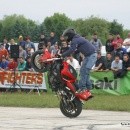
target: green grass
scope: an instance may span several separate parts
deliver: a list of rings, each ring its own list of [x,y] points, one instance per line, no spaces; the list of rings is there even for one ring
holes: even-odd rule
[[[40,96],[36,93],[29,93],[31,94],[23,93],[1,93],[0,96],[0,106],[4,106],[19,107],[31,107],[50,108],[59,107],[59,101],[57,97],[58,96],[56,96],[50,92],[46,93],[42,93]],[[104,110],[121,111],[130,111],[130,95],[117,96],[108,94],[106,93],[101,93],[97,94],[93,94],[94,96],[95,97],[84,104],[84,109],[99,110]]]

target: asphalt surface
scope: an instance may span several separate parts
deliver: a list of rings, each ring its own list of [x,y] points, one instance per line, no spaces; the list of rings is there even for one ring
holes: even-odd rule
[[[64,116],[62,114],[60,111],[60,109],[55,109],[49,108],[51,109],[45,108],[22,108],[4,107],[0,107],[0,130],[130,130],[130,113],[126,112],[119,112],[103,111],[87,110],[83,110],[79,117],[71,119]]]

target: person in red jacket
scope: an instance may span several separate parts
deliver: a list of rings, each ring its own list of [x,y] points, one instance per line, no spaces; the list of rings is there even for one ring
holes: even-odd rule
[[[2,60],[2,56],[5,56],[5,58],[8,58],[8,51],[4,48],[4,44],[0,44],[0,62]]]
[[[10,58],[9,61],[7,68],[7,70],[13,70],[17,68],[17,62],[15,62],[13,58]]]
[[[117,34],[115,39],[113,40],[112,44],[114,47],[115,50],[118,46],[117,44],[119,43],[123,44],[123,39],[119,36],[121,35]]]

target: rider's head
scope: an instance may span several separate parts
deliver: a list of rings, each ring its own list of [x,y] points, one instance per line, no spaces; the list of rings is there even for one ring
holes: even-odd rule
[[[70,28],[68,29],[67,29],[63,32],[62,36],[65,37],[63,38],[69,42],[72,41],[73,37],[76,35],[76,31],[74,29]]]

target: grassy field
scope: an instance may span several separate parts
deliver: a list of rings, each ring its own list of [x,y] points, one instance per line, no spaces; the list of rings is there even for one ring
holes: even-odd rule
[[[56,96],[50,92],[46,93],[42,93],[40,96],[36,93],[29,93],[31,94],[23,93],[1,93],[0,96],[0,106],[4,106],[19,107],[36,107],[45,108],[49,107],[50,108],[59,107],[59,101],[57,97],[58,96]],[[94,96],[95,97],[84,104],[84,109],[99,110],[104,110],[121,111],[130,111],[130,95],[118,96],[112,95],[105,93],[102,93],[98,94],[93,94]]]

